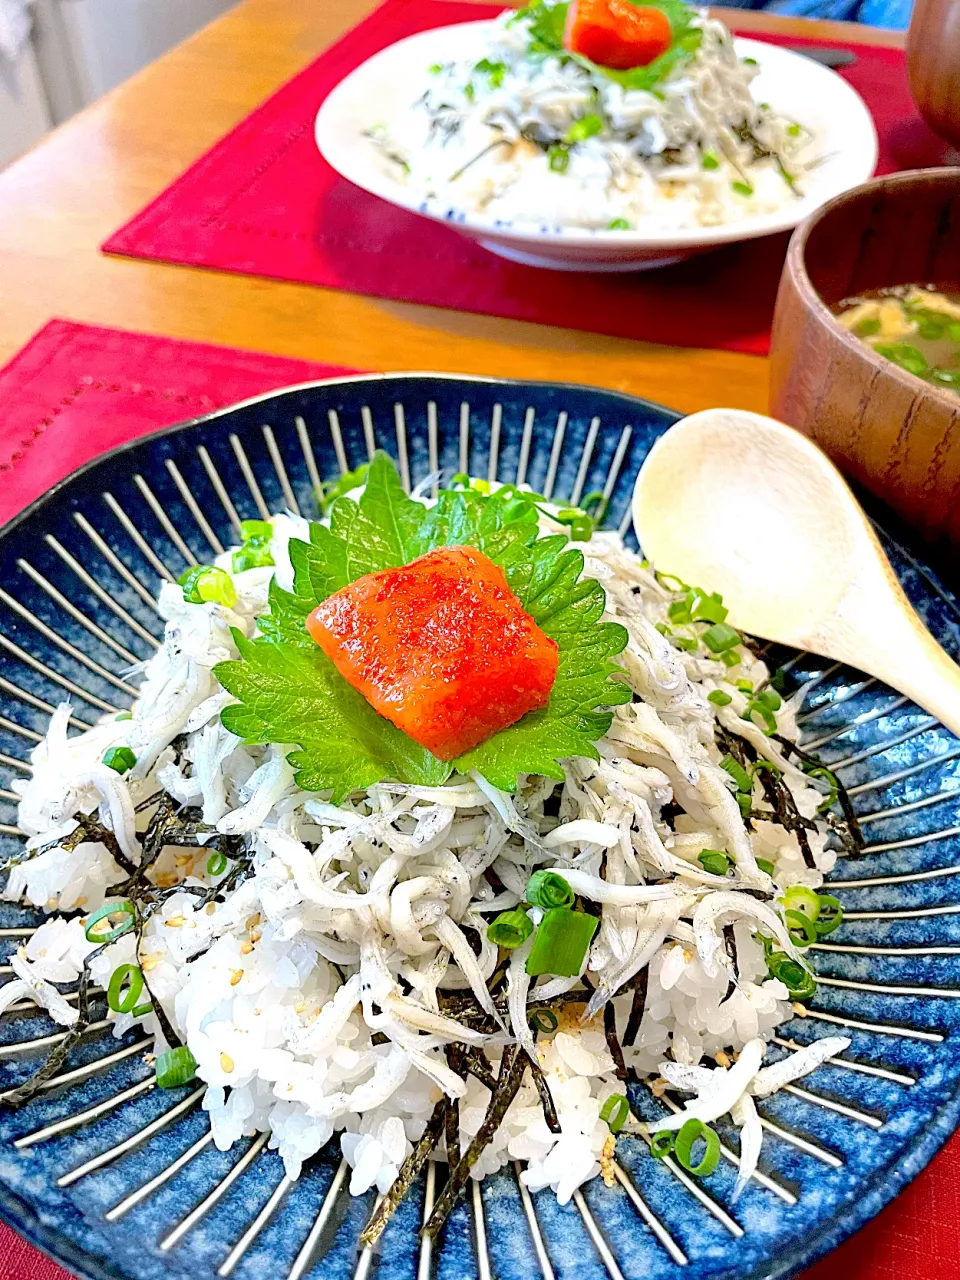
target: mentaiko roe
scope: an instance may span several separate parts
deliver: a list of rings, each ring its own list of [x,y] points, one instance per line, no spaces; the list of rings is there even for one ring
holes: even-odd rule
[[[307,618],[307,630],[339,672],[378,712],[442,760],[451,760],[548,702],[558,669],[558,647],[525,611],[509,587],[502,570],[478,550],[463,546],[437,549],[402,567],[366,575],[326,599]]]

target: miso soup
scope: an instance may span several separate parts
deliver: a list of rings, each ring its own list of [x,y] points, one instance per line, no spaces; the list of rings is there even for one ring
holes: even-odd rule
[[[881,355],[924,380],[960,395],[960,292],[939,291],[929,286],[905,285],[869,292],[845,299],[834,309],[840,323]]]

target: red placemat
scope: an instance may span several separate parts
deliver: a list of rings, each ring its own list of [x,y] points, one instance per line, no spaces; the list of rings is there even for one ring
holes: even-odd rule
[[[503,261],[444,227],[380,201],[339,178],[320,158],[313,142],[313,122],[321,101],[344,76],[377,51],[406,36],[431,27],[491,16],[496,10],[487,5],[433,0],[390,0],[258,109],[103,246],[107,252],[326,286],[371,295],[670,344],[767,353],[774,301],[787,239],[782,235],[726,248],[659,271],[621,275],[566,273],[525,267]],[[852,44],[858,62],[842,73],[871,106],[881,138],[880,172],[942,163],[947,149],[923,124],[909,96],[902,51]],[[792,38],[781,43],[815,45],[822,42]]]
[[[53,320],[0,373],[0,521],[6,520],[77,466],[119,443],[270,389],[348,371],[333,366]],[[805,1280],[945,1280],[960,1273],[960,1132],[918,1178],[866,1228],[806,1274]],[[4,1280],[67,1280],[67,1273],[0,1222],[0,1277]]]
[[[102,452],[128,440],[275,388],[347,372],[341,367],[147,335],[53,320],[0,372],[0,525],[64,476]]]

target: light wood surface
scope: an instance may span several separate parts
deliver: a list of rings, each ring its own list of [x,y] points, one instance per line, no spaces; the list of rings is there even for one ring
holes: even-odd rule
[[[0,176],[0,365],[53,315],[374,370],[419,369],[585,382],[644,395],[687,411],[722,404],[765,411],[767,404],[767,361],[733,353],[672,348],[525,323],[372,299],[340,292],[198,269],[104,257],[97,246],[165,187],[228,130],[376,6],[376,0],[247,0],[66,124]],[[736,12],[737,21],[754,29],[890,45],[902,44],[899,34],[843,25]]]

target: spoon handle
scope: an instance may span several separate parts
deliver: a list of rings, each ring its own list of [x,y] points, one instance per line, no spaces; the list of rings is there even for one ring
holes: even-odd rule
[[[860,642],[860,652],[853,662],[902,692],[918,705],[935,717],[955,736],[960,737],[960,666],[947,655],[904,599],[902,611],[885,610],[884,625],[871,627],[869,643]]]

